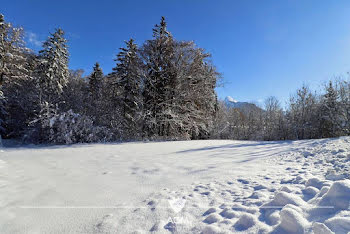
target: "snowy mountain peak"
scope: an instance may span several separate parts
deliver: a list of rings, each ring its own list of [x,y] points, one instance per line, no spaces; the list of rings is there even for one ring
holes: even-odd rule
[[[230,108],[236,108],[242,110],[242,111],[247,110],[260,110],[260,108],[255,105],[255,104],[247,102],[241,102],[234,99],[230,96],[227,96],[224,101],[225,105]]]
[[[238,101],[234,99],[230,96],[228,96],[226,97],[227,101],[234,103],[237,103]]]

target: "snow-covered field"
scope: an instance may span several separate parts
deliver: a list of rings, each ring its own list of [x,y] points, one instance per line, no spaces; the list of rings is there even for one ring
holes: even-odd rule
[[[172,142],[75,145],[74,146],[5,148],[0,152],[0,233],[186,233],[230,233],[234,232],[251,233],[347,233],[350,229],[350,182],[349,178],[350,158],[350,137],[335,139],[277,142],[229,141],[223,140]]]

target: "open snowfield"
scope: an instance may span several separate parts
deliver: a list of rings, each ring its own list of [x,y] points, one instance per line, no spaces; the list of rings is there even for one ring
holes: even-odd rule
[[[344,137],[337,139],[330,139],[278,142],[233,141],[221,140],[145,143],[99,144],[47,147],[4,148],[0,153],[0,233],[190,233],[230,233],[235,232],[252,233],[347,233],[350,229],[350,182],[349,178],[350,158],[350,137]]]

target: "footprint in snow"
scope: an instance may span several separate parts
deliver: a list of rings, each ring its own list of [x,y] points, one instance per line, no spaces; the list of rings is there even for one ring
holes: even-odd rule
[[[207,216],[208,215],[216,212],[217,211],[216,208],[209,208],[205,213],[204,211],[203,216]]]
[[[237,181],[243,184],[249,184],[249,181],[244,179],[237,179]]]
[[[203,192],[200,194],[208,196],[208,194],[209,196],[211,192],[209,191],[205,191],[207,192]]]

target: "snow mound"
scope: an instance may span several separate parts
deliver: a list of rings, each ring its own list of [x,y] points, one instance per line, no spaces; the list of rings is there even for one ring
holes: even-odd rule
[[[237,213],[227,208],[226,208],[219,214],[223,217],[229,219],[231,219],[238,216]]]
[[[334,181],[346,179],[344,178],[347,178],[347,175],[340,172],[341,173],[338,173],[334,170],[329,170],[328,172],[327,170],[326,179]]]
[[[281,221],[280,225],[277,227],[282,230],[283,230],[288,233],[304,233],[304,230],[309,226],[309,222],[297,211],[294,209],[287,207],[286,207],[282,209],[280,213]]]
[[[312,178],[308,180],[305,185],[308,187],[309,186],[314,187],[318,189],[321,189],[323,186],[323,182],[318,178]]]
[[[338,181],[333,183],[333,184],[327,192],[321,199],[319,203],[320,206],[332,206],[337,210],[342,210],[349,209],[350,195],[350,182],[349,180],[345,180],[343,181]]]
[[[290,193],[293,191],[291,189],[286,186],[284,186],[279,190],[281,191],[288,192],[286,193]]]
[[[319,194],[317,195],[320,197],[321,197],[328,192],[328,191],[330,187],[328,186],[323,186],[325,187],[321,187],[323,188],[321,189]]]
[[[333,233],[326,225],[322,223],[314,222],[312,226],[312,229],[313,233],[318,234],[333,234]]]
[[[210,226],[206,226],[201,233],[202,234],[215,234],[222,233],[218,227],[213,226],[209,225]]]
[[[304,200],[307,200],[305,201],[312,199],[310,198],[314,198],[319,192],[319,189],[315,188],[316,187],[309,186],[309,187],[304,188],[306,189],[302,189],[302,193],[304,194]]]
[[[268,216],[266,220],[267,223],[271,225],[276,225],[280,220],[280,211],[275,211],[273,212],[269,215]]]
[[[295,194],[292,194],[282,191],[276,193],[274,198],[272,201],[265,204],[261,207],[262,209],[269,208],[277,208],[275,209],[281,208],[286,205],[289,204],[291,204],[302,207],[306,207],[307,205],[307,203],[303,200],[299,196]]]
[[[243,231],[248,229],[252,227],[258,223],[258,221],[256,217],[251,214],[243,214],[237,221],[234,225],[234,228],[238,231]]]
[[[207,217],[205,218],[203,222],[209,224],[211,224],[217,222],[221,220],[221,217],[217,214],[213,213],[215,214],[211,214]]]
[[[334,217],[325,221],[325,223],[333,232],[338,233],[348,233],[350,230],[350,217]]]

